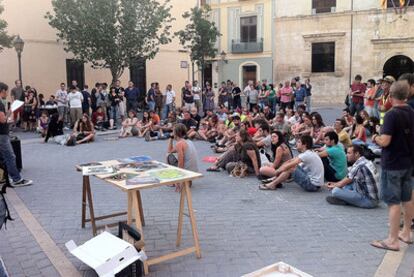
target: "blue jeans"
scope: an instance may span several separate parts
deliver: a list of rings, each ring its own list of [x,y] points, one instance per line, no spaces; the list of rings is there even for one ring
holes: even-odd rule
[[[146,104],[148,104],[148,107],[149,111],[154,111],[155,109],[155,101],[150,101]]]
[[[305,104],[304,103],[303,99],[302,101],[300,101],[296,100],[295,103],[295,108],[297,111],[298,106]]]
[[[350,113],[353,117],[356,113],[360,114],[358,113],[364,109],[364,107],[363,103],[355,103],[351,101],[351,103],[349,107],[350,111]]]
[[[368,208],[366,209],[378,207],[377,206],[379,201],[371,199],[368,197],[353,190],[353,185],[352,183],[342,188],[337,188],[337,187],[332,190],[332,196],[333,196],[346,202],[351,205],[362,208]]]
[[[7,135],[0,135],[0,157],[7,169],[9,175],[13,182],[17,182],[17,181],[21,180],[21,176],[17,168],[16,163],[16,158],[10,141],[10,137]]]
[[[298,165],[293,173],[292,173],[294,181],[301,187],[306,191],[311,192],[315,192],[319,190],[321,188],[318,186],[316,186],[312,184],[310,179],[308,175],[302,167]]]
[[[161,110],[163,111],[162,118],[163,120],[167,118],[169,113],[173,110],[173,104],[171,103],[172,104],[167,104],[163,106],[165,107]]]
[[[309,113],[311,113],[311,96],[306,96],[305,101],[306,107],[306,111]]]

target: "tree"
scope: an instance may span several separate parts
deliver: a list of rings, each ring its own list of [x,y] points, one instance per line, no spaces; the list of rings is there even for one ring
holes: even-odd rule
[[[0,52],[5,48],[11,48],[12,46],[12,42],[14,38],[14,36],[11,36],[7,34],[7,30],[6,30],[8,25],[6,21],[1,19],[0,20]],[[1,13],[5,10],[4,9],[0,2],[0,14],[3,14]]]
[[[53,14],[49,12],[45,16],[49,21],[50,26],[57,30],[58,40],[63,41],[65,51],[74,53],[76,59],[91,62],[94,68],[109,68],[112,75],[112,84],[121,76],[125,68],[135,63],[137,59],[153,59],[158,52],[160,46],[171,42],[170,33],[172,18],[170,12],[171,7],[168,0],[161,4],[156,0],[52,0]]]
[[[179,39],[184,48],[190,50],[190,56],[192,61],[195,62],[202,72],[202,83],[204,87],[204,68],[209,59],[216,57],[218,50],[215,46],[217,39],[221,35],[216,26],[215,23],[209,20],[211,9],[208,5],[203,5],[201,8],[197,7],[193,8],[190,12],[186,12],[181,16],[185,19],[189,19],[190,23],[186,25],[185,29],[175,33],[175,34]]]

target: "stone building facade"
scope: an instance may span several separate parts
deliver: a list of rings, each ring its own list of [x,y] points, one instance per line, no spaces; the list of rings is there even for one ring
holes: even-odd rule
[[[64,52],[62,44],[57,42],[56,30],[50,27],[44,17],[47,11],[52,11],[51,0],[32,1],[24,0],[3,0],[2,4],[5,10],[1,16],[8,22],[8,33],[16,35],[20,35],[25,42],[24,50],[22,54],[22,77],[24,85],[31,85],[46,96],[55,93],[61,82],[67,82],[72,79],[77,79],[79,83],[88,84],[90,88],[97,82],[111,82],[111,75],[108,69],[93,69],[90,64],[79,64],[73,61],[73,54]],[[167,84],[172,84],[175,91],[179,94],[185,80],[191,79],[191,62],[187,52],[183,50],[176,37],[172,43],[161,47],[155,59],[144,62],[132,70],[126,69],[121,77],[122,85],[127,86],[127,81],[133,79],[142,90],[148,88],[151,82],[158,81],[163,90]],[[16,51],[12,48],[3,50],[0,54],[0,80],[13,87],[15,81],[18,77],[18,65]],[[188,22],[182,18],[182,14],[198,4],[198,0],[171,0],[172,9],[171,13],[176,20],[172,22],[173,27],[172,32],[183,29]]]
[[[414,7],[408,6],[401,9],[393,9],[392,1],[388,1],[389,9],[381,9],[379,0],[366,0],[362,1],[350,0],[333,1],[303,0],[277,0],[274,21],[275,28],[274,39],[274,82],[282,82],[296,76],[303,78],[310,78],[313,85],[314,99],[319,102],[334,103],[343,102],[351,82],[356,74],[361,74],[365,81],[371,78],[377,79],[387,75],[392,75],[397,78],[404,72],[414,72]]]
[[[213,61],[212,67],[207,69],[206,76],[211,76],[211,80],[216,88],[221,81],[231,80],[243,87],[250,80],[261,80],[265,79],[271,82],[273,78],[273,42],[274,26],[272,22],[275,0],[208,0],[203,2],[210,5],[212,10],[212,19],[216,24],[221,34],[220,38],[217,45],[219,55],[215,61]]]

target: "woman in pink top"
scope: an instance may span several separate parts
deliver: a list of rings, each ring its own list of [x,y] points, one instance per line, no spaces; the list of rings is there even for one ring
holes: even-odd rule
[[[281,109],[285,110],[288,107],[292,108],[292,99],[293,91],[290,85],[290,81],[285,81],[285,85],[284,86],[280,91],[281,96],[280,100],[281,104]]]

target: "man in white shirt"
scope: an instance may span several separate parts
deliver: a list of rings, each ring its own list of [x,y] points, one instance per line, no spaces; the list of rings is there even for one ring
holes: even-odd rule
[[[246,87],[244,89],[242,94],[241,95],[241,103],[243,108],[248,107],[247,98],[247,97],[250,93],[251,89],[253,85],[253,81],[248,81],[248,83]]]
[[[65,83],[61,83],[60,85],[60,89],[56,91],[55,97],[57,104],[57,106],[59,117],[63,118],[63,119],[66,124],[67,120],[67,116],[68,100],[68,96]]]
[[[203,109],[201,95],[201,89],[198,85],[198,81],[194,81],[192,90],[193,88],[194,100],[195,106],[197,109],[199,115]]]
[[[312,151],[313,139],[308,135],[304,135],[297,140],[297,149],[300,153],[297,157],[292,159],[284,164],[276,170],[276,178],[271,182],[266,185],[264,184],[259,186],[259,189],[264,190],[273,190],[282,187],[282,183],[288,179],[291,174],[296,183],[306,191],[311,192],[316,192],[324,185],[324,167],[321,159],[318,154]]]
[[[164,105],[162,118],[163,120],[167,118],[169,113],[172,111],[173,111],[175,102],[176,95],[175,91],[172,90],[172,86],[170,83],[168,86],[167,84],[166,90],[164,93],[164,99],[165,103]]]
[[[70,88],[70,93],[68,94],[68,98],[70,109],[70,115],[72,129],[76,121],[82,118],[82,108],[83,96],[81,92],[73,85]]]

